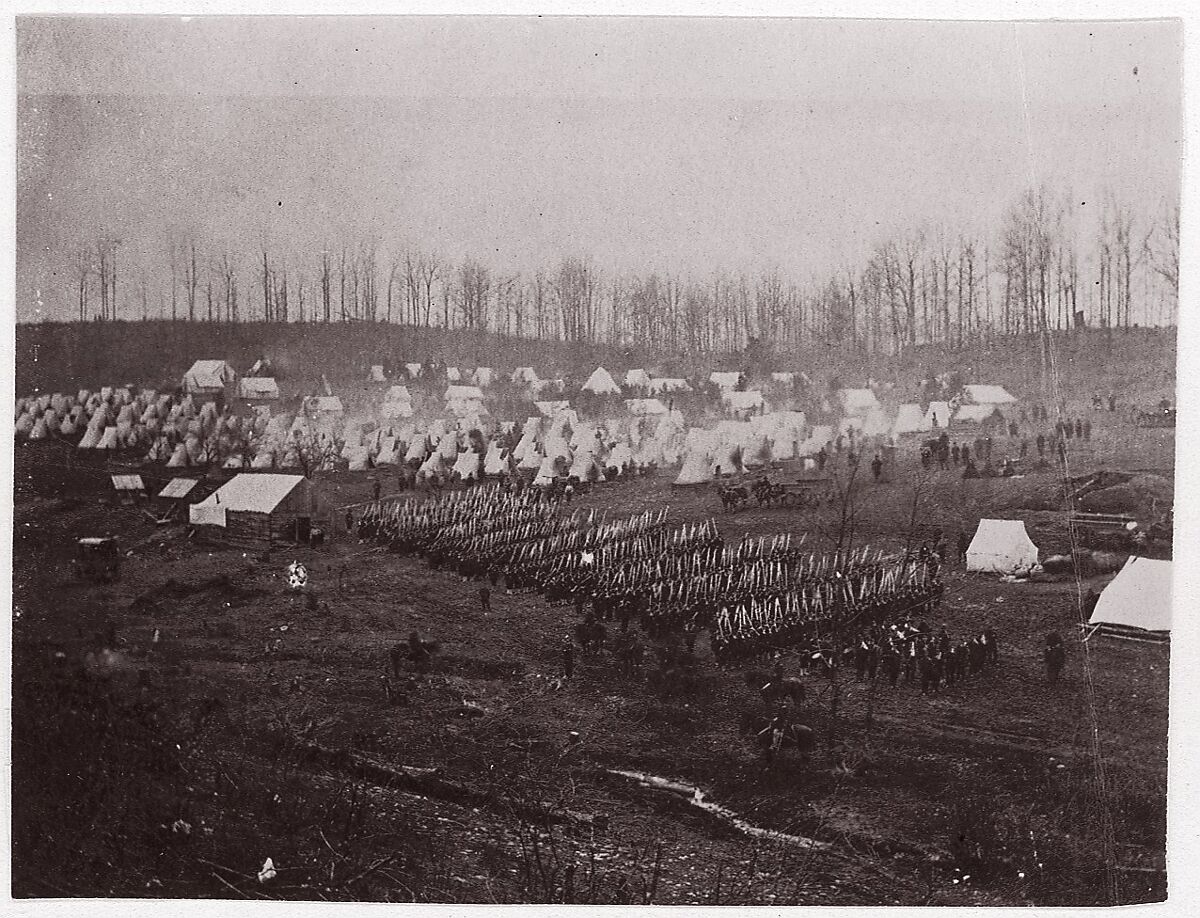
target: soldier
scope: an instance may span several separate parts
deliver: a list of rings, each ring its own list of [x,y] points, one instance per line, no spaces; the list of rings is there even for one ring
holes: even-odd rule
[[[902,669],[902,661],[899,653],[893,644],[889,643],[882,654],[882,665],[884,674],[888,680],[891,687],[895,689]]]
[[[563,650],[563,665],[566,678],[572,678],[574,667],[574,645],[569,635],[564,639]]]
[[[490,589],[486,586],[481,586],[478,591],[480,606],[480,610],[483,615],[487,614],[491,611],[490,600]]]
[[[1036,438],[1036,445],[1039,458],[1044,457],[1046,441],[1044,433],[1039,433]]]
[[[1056,632],[1047,636],[1043,655],[1048,681],[1052,684],[1057,684],[1066,661],[1065,647],[1060,636]]]

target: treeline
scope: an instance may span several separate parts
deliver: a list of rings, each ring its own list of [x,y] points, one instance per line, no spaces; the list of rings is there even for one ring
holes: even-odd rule
[[[160,266],[130,266],[136,273],[133,291],[117,285],[120,243],[109,236],[79,249],[73,281],[79,320],[166,318],[207,323],[381,323],[413,327],[491,331],[515,338],[652,349],[672,353],[736,353],[765,341],[776,349],[823,347],[845,352],[898,354],[922,344],[946,343],[959,348],[978,341],[1084,326],[1113,328],[1174,323],[1177,306],[1179,243],[1178,206],[1156,215],[1140,214],[1113,199],[1091,209],[1100,212],[1086,231],[1077,228],[1082,205],[1042,189],[1024,193],[1008,210],[994,239],[925,228],[880,241],[864,264],[802,283],[773,267],[753,275],[716,270],[703,278],[656,272],[607,274],[586,257],[564,257],[553,269],[505,273],[473,258],[454,263],[432,254],[368,239],[307,255],[273,251],[266,243],[250,256],[191,237],[171,240]]]

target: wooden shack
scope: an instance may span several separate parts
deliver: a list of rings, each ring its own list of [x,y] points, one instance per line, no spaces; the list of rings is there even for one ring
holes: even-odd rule
[[[301,475],[247,472],[237,475],[202,501],[192,506],[189,513],[190,522],[203,537],[234,547],[261,551],[276,545],[310,542],[318,512],[318,498],[311,482]]]

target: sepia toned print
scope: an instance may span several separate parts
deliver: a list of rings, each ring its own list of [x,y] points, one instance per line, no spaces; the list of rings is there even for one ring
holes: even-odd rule
[[[91,17],[18,18],[12,690],[12,894],[18,898],[138,898],[588,905],[1097,906],[1164,901],[1179,261],[1182,29],[1178,21],[972,22],[591,17]]]

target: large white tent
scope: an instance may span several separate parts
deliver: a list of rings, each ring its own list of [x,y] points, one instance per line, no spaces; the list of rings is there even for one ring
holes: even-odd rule
[[[1144,636],[1164,636],[1170,632],[1172,621],[1172,562],[1135,556],[1131,556],[1118,574],[1104,589],[1090,618],[1089,623],[1117,634],[1149,633]]]
[[[1008,573],[1027,572],[1038,564],[1038,550],[1026,531],[1024,521],[1018,520],[982,519],[967,551],[967,571]]]
[[[236,372],[225,360],[196,360],[183,377],[183,389],[189,393],[209,395],[222,393],[225,387],[236,380]]]
[[[586,391],[601,395],[620,394],[620,389],[610,373],[601,365],[592,373],[582,387]]]

